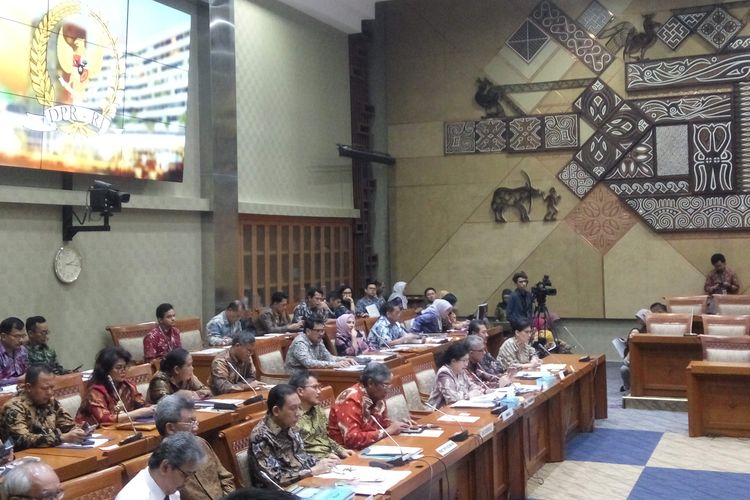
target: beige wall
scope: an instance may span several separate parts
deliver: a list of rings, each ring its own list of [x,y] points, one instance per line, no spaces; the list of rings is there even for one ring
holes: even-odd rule
[[[479,1],[394,0],[385,4],[385,34],[388,149],[398,160],[390,178],[389,196],[390,208],[391,278],[409,282],[408,293],[420,293],[426,286],[451,289],[460,297],[459,309],[468,314],[478,302],[488,301],[494,306],[503,288],[512,288],[511,275],[521,268],[531,275],[532,284],[548,273],[560,294],[549,301],[550,308],[564,316],[587,318],[630,318],[636,309],[669,295],[701,293],[711,254],[720,250],[745,281],[750,280],[750,264],[742,250],[750,241],[749,233],[656,235],[607,190],[594,189],[582,202],[555,178],[572,153],[455,155],[443,156],[443,122],[478,118],[484,113],[473,101],[475,79],[484,75],[501,84],[593,77],[592,73],[552,40],[528,66],[503,44],[537,3],[526,1]],[[528,173],[534,186],[545,191],[553,186],[562,195],[557,222],[543,222],[544,205],[536,199],[530,223],[524,224],[512,213],[507,224],[495,224],[489,201],[496,187],[523,185],[522,169]],[[583,89],[513,95],[527,114],[570,111],[572,101]],[[652,1],[601,0],[621,20],[628,20],[640,26],[640,13],[653,12],[656,6]],[[621,55],[600,77],[624,96],[623,64]],[[667,1],[658,3],[657,21],[667,20],[669,8],[706,4],[702,2]],[[556,2],[575,19],[590,2],[585,0]],[[680,55],[707,51],[695,35],[681,46]],[[654,58],[675,55],[659,41],[647,56]],[[592,132],[582,121],[581,144]]]
[[[351,144],[347,35],[276,2],[236,0],[236,16],[238,155],[238,170],[240,211],[246,213],[346,217],[357,216],[353,209],[351,160],[337,157],[336,143]]]

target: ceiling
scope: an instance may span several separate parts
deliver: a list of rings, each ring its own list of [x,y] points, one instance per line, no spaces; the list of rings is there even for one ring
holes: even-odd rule
[[[375,4],[377,0],[278,0],[283,3],[341,31],[350,34],[361,32],[361,21],[375,18]]]

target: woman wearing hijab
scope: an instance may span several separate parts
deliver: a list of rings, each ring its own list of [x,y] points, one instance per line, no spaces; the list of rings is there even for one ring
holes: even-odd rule
[[[449,324],[449,314],[453,311],[453,306],[447,301],[443,299],[436,299],[430,306],[421,312],[414,320],[411,328],[411,332],[428,333],[439,333],[443,331],[443,324]]]
[[[404,294],[405,286],[406,288],[407,283],[403,281],[397,281],[393,286],[393,293],[388,297],[388,302],[393,302],[394,300],[398,300],[397,304],[403,309],[406,309],[408,304],[408,300]]]
[[[356,320],[354,314],[344,314],[336,319],[336,337],[335,344],[339,356],[356,356],[369,350],[363,334],[355,329],[355,324]]]

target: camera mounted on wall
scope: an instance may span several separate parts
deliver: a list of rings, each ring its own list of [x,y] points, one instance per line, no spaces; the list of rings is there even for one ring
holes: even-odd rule
[[[531,290],[534,300],[541,306],[546,305],[546,300],[548,296],[557,296],[557,289],[552,287],[552,283],[550,279],[549,275],[544,275],[542,280],[538,282],[534,285]]]
[[[82,218],[79,218],[70,205],[63,206],[63,241],[71,241],[78,232],[89,232],[110,231],[109,217],[122,211],[122,204],[130,202],[130,194],[119,190],[109,183],[99,180],[94,180],[92,185],[88,188],[86,210]],[[102,225],[85,225],[87,218],[90,222],[92,213],[99,213],[103,220]],[[72,179],[68,175],[63,177],[63,189],[72,190]],[[74,216],[79,225],[73,226],[73,220]]]

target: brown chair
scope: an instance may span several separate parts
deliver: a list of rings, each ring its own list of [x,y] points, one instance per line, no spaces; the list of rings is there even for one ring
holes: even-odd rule
[[[716,309],[717,314],[724,315],[750,315],[750,295],[716,295],[712,296]]]
[[[131,354],[133,361],[140,363],[145,360],[143,344],[143,338],[147,335],[149,331],[156,327],[156,321],[144,322],[146,323],[123,325],[111,325],[106,328],[110,333],[115,346],[119,346],[126,350]]]
[[[703,333],[707,335],[716,336],[737,336],[750,335],[750,315],[738,316],[710,315],[702,315],[703,329]]]
[[[331,408],[335,401],[336,396],[334,394],[332,386],[326,386],[321,389],[321,392],[319,398],[321,407],[327,417],[328,417]]]
[[[246,487],[252,484],[249,474],[248,456],[248,450],[251,431],[263,417],[259,417],[233,426],[222,430],[218,435],[218,439],[214,444],[214,449],[223,465],[234,475],[236,484],[238,488]]]
[[[120,464],[129,459],[148,453],[152,450],[157,447],[160,440],[159,436],[147,436],[142,439],[123,445],[117,446],[111,449],[103,450],[103,458],[106,466],[112,466]]]
[[[364,319],[364,330],[366,337],[369,333],[369,332],[379,317],[369,317]]]
[[[288,340],[283,337],[273,337],[260,342],[256,342],[255,351],[253,355],[253,360],[257,373],[257,378],[266,383],[272,384],[287,383],[289,376],[285,371],[284,362],[282,351]]]
[[[681,336],[691,332],[692,328],[692,321],[693,315],[682,313],[652,313],[646,319],[646,331],[651,334],[669,336]]]
[[[126,373],[126,378],[135,385],[144,398],[147,398],[149,384],[153,374],[152,371],[152,365],[149,363],[129,366]]]
[[[411,416],[406,398],[400,385],[394,381],[387,390],[385,401],[389,420],[402,420],[410,418]]]
[[[120,465],[124,473],[126,480],[129,481],[133,479],[136,475],[148,465],[148,461],[152,453],[148,453],[129,460],[123,461]]]
[[[407,363],[411,366],[415,375],[417,385],[421,397],[425,398],[429,398],[435,383],[436,375],[436,367],[433,353],[427,353],[407,359]]]
[[[114,499],[118,493],[123,487],[122,467],[118,466],[114,466],[109,468],[69,480],[62,483],[62,487],[66,498],[81,500],[93,500]]]
[[[695,316],[707,313],[706,311],[708,295],[699,295],[697,296],[683,296],[665,297],[667,305],[667,311],[670,313],[687,313],[692,314]]]
[[[407,331],[409,331],[414,318],[418,315],[415,309],[405,309],[400,312],[398,322],[403,323]]]
[[[336,336],[337,332],[337,328],[335,322],[332,324],[325,324],[325,334],[323,338],[324,344],[330,353],[334,355],[334,356],[338,355],[335,345]]]
[[[53,395],[67,413],[74,416],[77,412],[81,403],[83,388],[82,374],[79,372],[54,377]]]
[[[703,354],[703,360],[708,361],[735,363],[750,363],[750,336],[730,337],[718,337],[706,335],[700,337]]]
[[[408,407],[410,412],[429,412],[429,410],[424,404],[417,383],[416,376],[411,365],[407,363],[391,369],[394,381],[394,383],[398,383],[401,387],[407,402]]]
[[[202,325],[200,317],[184,317],[176,320],[175,327],[180,330],[180,336],[181,346],[188,351],[198,351],[203,349],[205,344],[202,334]]]

